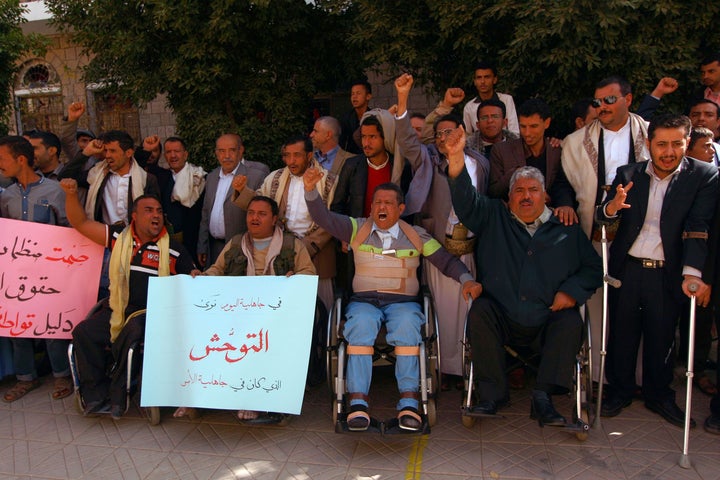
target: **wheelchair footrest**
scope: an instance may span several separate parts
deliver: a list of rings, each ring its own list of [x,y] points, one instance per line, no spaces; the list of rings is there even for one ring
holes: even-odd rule
[[[372,433],[373,434],[382,434],[384,430],[383,422],[379,421],[371,416],[370,419],[370,423],[367,429],[363,430],[350,430],[347,424],[346,419],[338,420],[335,426],[335,433],[351,433],[355,435],[358,434]]]
[[[400,428],[399,424],[399,420],[397,418],[393,418],[384,423],[384,429],[383,433],[389,435],[393,435],[397,434],[404,435],[415,435],[430,434],[430,426],[426,418],[423,414],[422,419],[422,423],[421,427],[417,430],[409,430]]]
[[[472,407],[467,407],[463,406],[461,409],[462,413],[462,416],[465,416],[477,418],[498,419],[505,419],[506,417],[501,414],[490,414],[475,412],[472,409]]]
[[[590,425],[586,423],[579,419],[574,423],[569,422],[563,425],[543,425],[552,428],[558,428],[568,432],[569,433],[583,433],[589,431]]]

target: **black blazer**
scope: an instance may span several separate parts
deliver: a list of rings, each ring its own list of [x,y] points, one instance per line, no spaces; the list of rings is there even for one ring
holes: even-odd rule
[[[718,197],[718,169],[714,165],[686,157],[682,159],[680,172],[671,179],[670,184],[663,200],[660,223],[660,230],[666,265],[664,269],[668,283],[679,301],[683,297],[681,289],[683,266],[689,266],[702,271],[707,257],[708,245],[706,238],[696,238],[708,233]],[[596,208],[596,220],[602,224],[610,224],[619,221],[617,233],[610,249],[609,274],[622,280],[622,274],[629,250],[636,239],[644,223],[648,204],[650,177],[646,172],[648,161],[619,167],[611,189],[605,202]],[[617,218],[611,219],[604,214],[604,207],[615,195],[618,184],[626,185],[633,180],[633,186],[629,192],[626,201],[632,207],[619,211]],[[683,239],[685,233],[694,237]]]

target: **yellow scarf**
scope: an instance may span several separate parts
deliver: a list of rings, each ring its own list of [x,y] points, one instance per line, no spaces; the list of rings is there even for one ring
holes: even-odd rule
[[[129,287],[130,267],[134,251],[133,247],[134,241],[133,231],[134,223],[124,229],[116,241],[112,251],[109,265],[110,285],[110,305],[112,312],[110,323],[111,342],[114,342],[125,324],[125,310],[127,306],[129,297]],[[157,242],[159,249],[159,260],[158,276],[169,276],[169,235],[164,229]]]

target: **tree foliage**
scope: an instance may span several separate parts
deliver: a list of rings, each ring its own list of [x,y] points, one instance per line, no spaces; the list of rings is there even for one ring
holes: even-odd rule
[[[102,82],[110,90],[140,103],[149,101],[159,93],[166,93],[168,105],[176,113],[178,133],[189,142],[192,162],[212,167],[216,164],[212,154],[215,137],[224,132],[238,132],[245,141],[248,158],[276,165],[279,160],[278,147],[289,134],[307,132],[311,99],[317,92],[335,89],[347,76],[361,72],[363,66],[346,55],[347,49],[343,44],[350,17],[346,8],[340,15],[299,0],[270,0],[260,1],[238,0],[147,0],[143,1],[107,0],[47,0],[56,27],[66,30],[93,57],[84,72],[86,81]]]
[[[30,51],[41,55],[46,43],[36,35],[24,35],[20,26],[25,21],[23,17],[25,7],[19,4],[19,0],[0,0],[0,135],[6,135],[9,129],[7,122],[12,106],[12,98],[10,94],[15,76],[19,67],[18,62],[26,52]]]
[[[403,70],[413,73],[429,89],[440,95],[448,86],[463,86],[470,95],[476,95],[471,83],[473,66],[479,59],[497,63],[500,76],[499,90],[512,92],[520,101],[533,96],[543,96],[554,108],[556,117],[562,117],[575,100],[592,95],[594,83],[611,74],[620,74],[630,79],[636,93],[648,93],[662,76],[673,76],[680,81],[681,90],[668,99],[670,108],[681,109],[684,100],[691,91],[698,88],[698,63],[707,53],[720,49],[720,36],[714,34],[720,21],[720,3],[694,0],[609,0],[602,2],[589,0],[397,0],[390,2],[355,0],[353,4],[359,11],[351,36],[351,43],[366,53],[365,60],[393,76]],[[334,6],[346,4],[348,0],[338,0]]]

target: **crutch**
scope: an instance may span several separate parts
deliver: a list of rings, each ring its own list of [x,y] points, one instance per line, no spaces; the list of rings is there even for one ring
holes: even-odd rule
[[[687,370],[686,375],[687,379],[686,394],[686,409],[684,427],[684,442],[682,455],[680,457],[678,463],[681,468],[690,469],[691,465],[688,455],[690,422],[691,420],[691,407],[693,379],[695,335],[696,296],[695,293],[698,289],[698,285],[695,283],[688,284],[688,289],[691,293],[690,301],[690,305],[688,345],[688,351]]]
[[[609,275],[608,270],[608,242],[607,237],[606,228],[603,224],[601,227],[601,238],[603,277],[603,291],[602,320],[601,340],[600,359],[600,368],[598,386],[598,397],[596,414],[594,424],[596,428],[601,428],[601,410],[603,394],[607,339],[608,313],[608,297],[609,287],[618,288],[621,286],[621,281]]]

